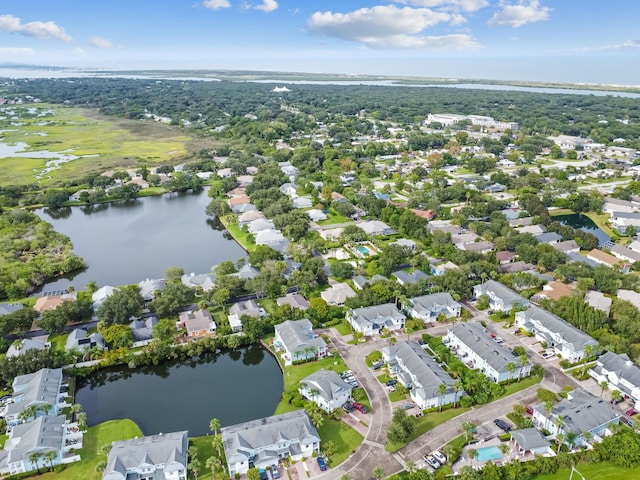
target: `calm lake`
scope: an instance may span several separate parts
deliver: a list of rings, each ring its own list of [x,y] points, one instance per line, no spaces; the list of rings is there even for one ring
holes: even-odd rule
[[[84,289],[88,281],[95,281],[99,286],[110,285],[114,286],[136,283],[147,278],[161,278],[168,267],[175,266],[183,268],[186,272],[202,273],[209,272],[212,266],[226,260],[234,261],[246,255],[243,249],[233,240],[226,237],[224,228],[218,221],[207,217],[204,210],[209,201],[207,190],[199,192],[175,193],[108,204],[78,207],[70,207],[54,210],[37,210],[37,214],[46,221],[51,223],[56,230],[69,236],[74,246],[74,251],[86,261],[90,267],[69,279],[64,278],[48,283],[42,289],[46,291],[65,288],[72,284],[76,289]]]
[[[216,355],[208,355],[185,362],[174,361],[133,370],[125,366],[113,367],[101,370],[85,379],[78,379],[75,402],[82,404],[90,426],[112,419],[130,418],[138,424],[145,435],[184,430],[188,430],[190,436],[208,435],[210,418],[219,418],[222,427],[272,415],[281,397],[283,389],[283,377],[276,360],[259,343],[249,347]]]
[[[575,229],[580,229],[596,236],[599,241],[599,247],[606,245],[612,239],[603,231],[588,217],[582,214],[570,214],[568,215],[560,215],[552,217],[552,220],[557,221],[565,225],[571,226]]]

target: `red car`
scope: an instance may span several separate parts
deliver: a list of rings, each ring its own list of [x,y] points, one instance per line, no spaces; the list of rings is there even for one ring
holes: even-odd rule
[[[631,408],[626,411],[625,410],[625,414],[629,416],[633,416],[637,414],[638,412],[633,408]]]
[[[527,413],[527,414],[532,415],[533,415],[533,410],[531,406],[526,406],[525,409]]]

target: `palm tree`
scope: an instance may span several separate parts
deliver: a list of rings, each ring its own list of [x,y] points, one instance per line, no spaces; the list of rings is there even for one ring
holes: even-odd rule
[[[214,449],[215,449],[220,459],[222,457],[223,443],[222,435],[218,434],[213,436],[212,441],[212,445]]]
[[[511,383],[513,378],[513,376],[517,368],[516,364],[513,362],[509,362],[505,367],[509,372],[510,376],[509,379],[509,383]]]
[[[503,455],[505,455],[509,452],[510,448],[507,444],[503,443],[500,443],[500,445],[498,445],[498,447]]]
[[[410,460],[409,459],[406,463],[406,470],[410,473],[414,473],[416,470],[417,472],[417,466],[415,462]]]
[[[601,388],[601,394],[602,398],[604,396],[604,392],[608,390],[609,386],[607,381],[606,380],[602,380],[599,385]]]
[[[548,425],[550,418],[550,414],[553,410],[554,406],[553,402],[549,400],[543,402],[543,407],[546,413],[545,430],[548,430]]]
[[[454,399],[454,409],[456,406],[456,402],[458,397],[458,393],[463,390],[463,384],[461,380],[459,379],[454,380],[454,381],[452,386],[455,394]]]
[[[556,434],[556,439],[558,446],[556,454],[558,454],[562,444],[563,444],[565,439],[565,435],[561,433],[557,433],[559,434]]]
[[[210,421],[209,426],[210,431],[216,435],[221,427],[220,421],[216,418],[212,418]]]
[[[570,451],[572,450],[576,439],[577,439],[577,435],[575,432],[569,431],[566,435],[566,440],[568,444],[569,450]],[[586,432],[589,433],[591,432]]]
[[[473,462],[478,456],[478,450],[473,448],[469,448],[467,452],[473,466]]]
[[[373,469],[372,473],[372,477],[376,480],[381,480],[386,476],[386,472],[385,471],[382,467],[378,466]]]
[[[620,390],[613,390],[611,393],[611,398],[616,402],[618,402],[622,400],[623,399],[622,392],[621,394]]]
[[[525,354],[518,356],[518,362],[520,366],[520,368],[518,378],[518,382],[520,381],[523,375],[524,368],[528,365],[529,365],[529,361],[527,356]]]
[[[50,471],[53,471],[53,461],[57,458],[58,454],[59,453],[54,450],[49,450],[51,451],[47,451],[44,455],[45,460],[49,462],[50,467]]]
[[[79,430],[84,431],[86,431],[87,427],[87,414],[84,412],[80,412],[76,415],[76,419],[78,426]]]
[[[586,368],[588,360],[593,354],[595,350],[594,346],[590,344],[588,344],[584,346],[585,357],[583,359],[583,363],[582,376],[584,376],[586,372]]]
[[[39,452],[33,452],[29,454],[28,458],[32,465],[36,467],[38,475],[39,473],[40,475],[39,462],[40,458],[42,454]]]
[[[446,384],[442,383],[437,387],[437,392],[440,396],[440,403],[439,408],[441,412],[443,405],[445,397],[447,392],[447,388]]]
[[[475,425],[469,421],[465,421],[464,423],[463,421],[462,427],[466,435],[467,444],[471,439],[473,434],[475,430]]]

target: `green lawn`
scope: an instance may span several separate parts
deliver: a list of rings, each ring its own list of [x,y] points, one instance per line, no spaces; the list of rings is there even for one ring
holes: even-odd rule
[[[391,402],[395,402],[408,399],[406,394],[401,394],[397,391],[392,391],[394,392],[389,392],[389,398]]]
[[[329,419],[325,417],[323,424],[318,430],[322,442],[332,441],[336,447],[335,453],[331,458],[331,466],[334,467],[346,460],[354,449],[361,444],[363,440],[363,436],[343,422]]]
[[[580,464],[576,467],[586,480],[614,480],[640,478],[640,467],[631,468],[631,469],[605,462],[595,464]],[[553,474],[548,474],[536,476],[534,480],[568,480],[571,475],[571,469],[563,469]],[[580,475],[574,474],[573,479],[580,479]]]
[[[96,471],[96,464],[106,461],[106,455],[100,451],[104,446],[109,445],[114,441],[129,439],[142,436],[142,432],[136,424],[129,419],[108,421],[89,428],[83,439],[83,448],[79,450],[81,461],[68,465],[62,472],[56,473],[46,473],[36,477],[41,479],[70,480],[100,480],[102,476],[100,472]]]
[[[225,221],[224,217],[219,217],[220,220],[223,224],[229,233],[243,248],[249,252],[253,251],[256,247],[255,243],[249,241],[250,233],[243,231],[239,228],[237,224],[233,224],[229,222]]]
[[[333,327],[343,336],[353,333],[351,331],[351,327],[344,322],[341,322]]]
[[[328,219],[317,222],[318,224],[323,226],[328,225],[338,224],[345,223],[351,221],[350,219],[339,214],[332,209],[331,208],[327,215]]]
[[[2,434],[0,434],[0,449],[4,447],[4,443],[5,443],[8,437],[8,435]]]
[[[204,436],[198,437],[189,438],[189,446],[196,446],[198,453],[199,475],[203,478],[211,478],[211,473],[205,465],[208,458],[214,455],[214,450],[212,444],[213,436]],[[188,477],[191,477],[190,472]]]
[[[68,334],[64,334],[60,335],[50,336],[48,340],[51,344],[51,348],[58,351],[64,351]]]
[[[416,419],[414,432],[406,443],[400,444],[389,442],[386,444],[385,449],[390,452],[394,452],[398,450],[415,439],[439,425],[448,421],[470,410],[470,408],[465,408],[460,407],[456,408],[451,408],[442,412],[435,412],[426,414],[421,417]]]
[[[505,394],[500,397],[501,398],[505,397],[512,394],[525,389],[542,381],[543,377],[533,376],[522,379],[519,383],[516,379],[511,385],[505,385]]]

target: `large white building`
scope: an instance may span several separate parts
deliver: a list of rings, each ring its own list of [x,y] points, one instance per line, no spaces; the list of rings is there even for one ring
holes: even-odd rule
[[[307,399],[315,403],[326,412],[330,412],[341,407],[351,398],[352,386],[344,381],[336,372],[329,370],[322,369],[313,373],[300,381],[299,392]]]

